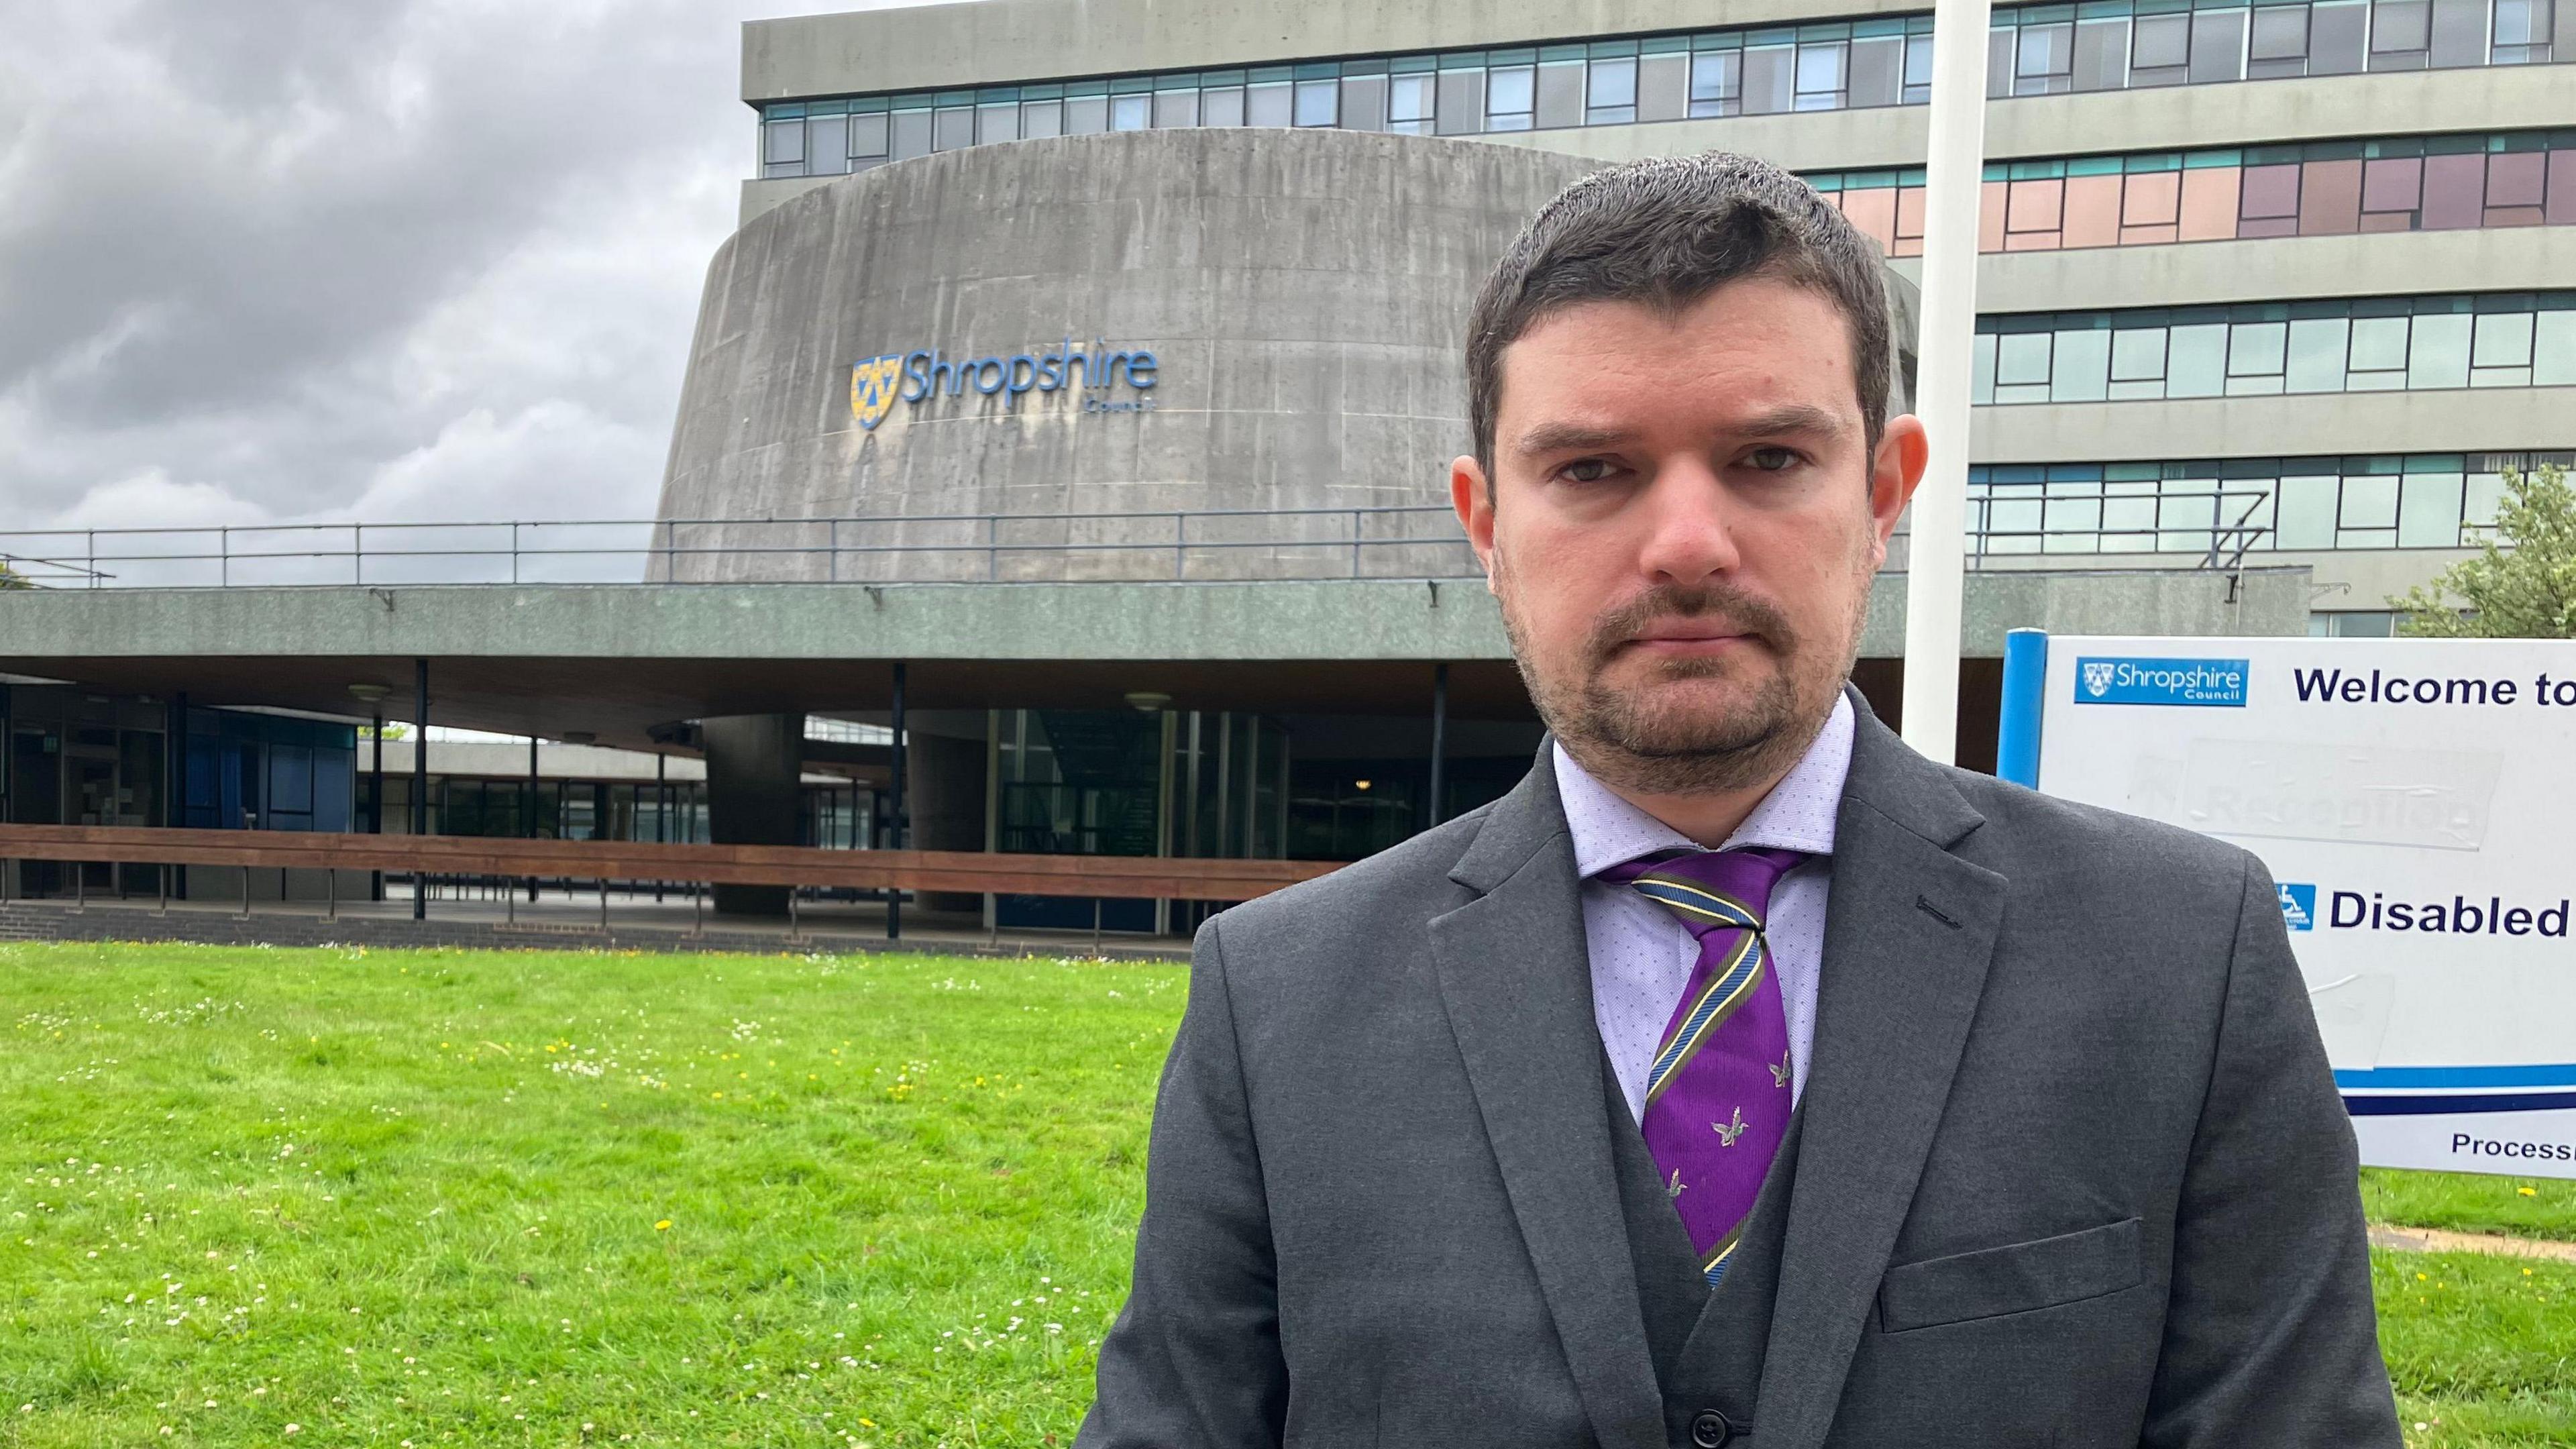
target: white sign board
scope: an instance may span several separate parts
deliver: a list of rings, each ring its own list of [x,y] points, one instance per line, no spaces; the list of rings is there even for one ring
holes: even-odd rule
[[[2576,1178],[2576,941],[2569,916],[2576,891],[2576,641],[2047,638],[2043,671],[2029,635],[2007,670],[2006,774],[2018,774],[2011,742],[2036,736],[2036,786],[2045,792],[2176,824],[2242,845],[2270,867],[2330,1056],[2368,1164]]]

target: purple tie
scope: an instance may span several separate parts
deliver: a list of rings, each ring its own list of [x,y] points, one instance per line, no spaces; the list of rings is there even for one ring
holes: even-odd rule
[[[1806,857],[1797,851],[1741,848],[1632,862],[1607,869],[1601,877],[1626,884],[1675,913],[1698,939],[1699,955],[1648,1071],[1640,1129],[1712,1286],[1721,1279],[1766,1174],[1784,1139],[1792,1108],[1791,1048],[1782,997],[1761,930],[1772,891],[1780,877]]]

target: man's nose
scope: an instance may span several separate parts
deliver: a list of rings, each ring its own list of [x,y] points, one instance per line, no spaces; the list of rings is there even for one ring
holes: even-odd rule
[[[1636,501],[1642,511],[1638,568],[1649,577],[1689,586],[1738,568],[1742,561],[1734,536],[1732,512],[1720,481],[1706,464],[1695,459],[1666,464]]]

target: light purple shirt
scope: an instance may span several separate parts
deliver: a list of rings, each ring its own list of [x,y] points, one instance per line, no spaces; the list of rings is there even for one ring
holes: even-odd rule
[[[1646,1071],[1698,957],[1697,941],[1673,914],[1625,885],[1596,878],[1609,867],[1663,850],[1700,847],[1612,792],[1557,747],[1551,756],[1582,884],[1582,904],[1598,1029],[1633,1117],[1641,1116]],[[1855,723],[1848,696],[1843,696],[1801,760],[1723,843],[1725,848],[1756,846],[1804,851],[1812,857],[1786,874],[1774,889],[1765,922],[1793,1046],[1793,1102],[1802,1094],[1810,1059],[1836,819],[1850,762]]]

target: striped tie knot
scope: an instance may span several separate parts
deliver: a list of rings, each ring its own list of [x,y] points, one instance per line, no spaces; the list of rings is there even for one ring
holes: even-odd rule
[[[1622,882],[1671,911],[1703,940],[1712,932],[1731,930],[1763,933],[1771,893],[1779,880],[1807,856],[1801,852],[1761,847],[1678,854],[1629,862],[1603,872],[1604,877]]]

